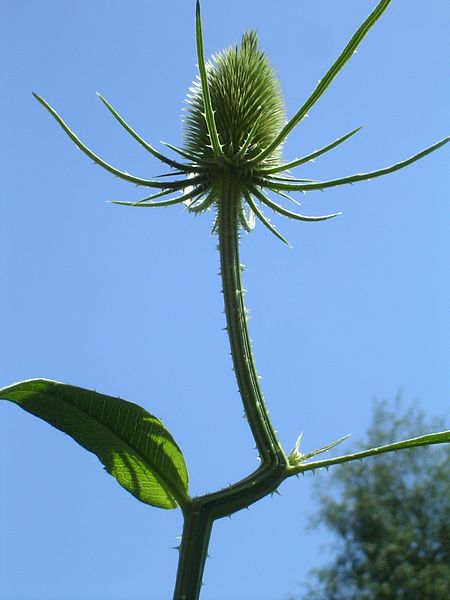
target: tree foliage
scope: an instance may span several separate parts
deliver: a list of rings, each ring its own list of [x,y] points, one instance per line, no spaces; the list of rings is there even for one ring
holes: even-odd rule
[[[318,497],[319,507],[313,524],[327,527],[338,539],[333,547],[335,553],[332,562],[312,572],[314,584],[309,583],[305,600],[435,600],[447,600],[450,596],[450,448],[442,446],[408,450],[378,457],[336,468],[331,483],[327,478],[326,487],[318,482]],[[399,398],[394,405],[383,402],[375,402],[372,422],[362,446],[379,446],[414,433],[431,431],[438,423],[428,421],[420,408],[415,404],[403,411]]]

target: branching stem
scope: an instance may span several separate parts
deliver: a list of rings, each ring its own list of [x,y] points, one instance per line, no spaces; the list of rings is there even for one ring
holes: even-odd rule
[[[244,479],[222,490],[194,498],[191,505],[184,509],[184,523],[174,600],[198,600],[210,536],[214,520],[230,515],[250,505],[276,490],[288,474],[288,462],[271,422],[260,386],[247,325],[247,317],[241,275],[242,268],[239,256],[239,230],[240,184],[232,174],[225,172],[217,183],[218,193],[218,230],[221,271],[227,327],[234,369],[246,415],[261,461],[259,468]]]
[[[181,543],[179,549],[180,552],[176,584],[174,594],[174,600],[196,600],[199,596],[202,584],[202,580],[204,568],[207,556],[208,548],[213,522],[212,516],[200,506],[197,506],[191,510],[184,513],[184,523]]]

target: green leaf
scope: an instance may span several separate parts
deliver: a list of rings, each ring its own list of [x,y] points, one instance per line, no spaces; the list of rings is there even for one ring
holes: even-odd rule
[[[308,460],[319,454],[324,453],[332,449],[350,437],[350,433],[326,445],[307,453],[300,452],[300,446],[303,435],[303,431],[297,439],[296,443],[293,450],[291,452],[288,457],[288,461],[289,465],[293,466],[297,466],[303,462]]]
[[[0,398],[13,402],[28,412],[42,419],[70,436],[83,447],[97,456],[107,470],[121,485],[142,502],[166,509],[186,506],[189,502],[188,489],[188,476],[183,456],[179,448],[160,420],[134,403],[81,388],[45,379],[34,379],[25,381],[0,389]]]
[[[338,457],[316,461],[300,463],[300,465],[289,468],[289,475],[301,473],[310,470],[314,470],[318,468],[327,468],[334,465],[363,459],[367,457],[379,455],[384,453],[393,452],[405,449],[435,444],[450,443],[450,430],[440,432],[427,434],[422,436],[401,441]]]

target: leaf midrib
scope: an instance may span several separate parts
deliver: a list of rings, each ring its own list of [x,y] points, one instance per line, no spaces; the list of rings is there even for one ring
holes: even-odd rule
[[[185,494],[183,490],[180,490],[170,482],[161,470],[157,466],[151,467],[149,462],[139,450],[135,448],[126,440],[117,433],[104,425],[97,419],[87,412],[74,405],[63,398],[57,397],[57,399],[62,401],[80,413],[89,417],[102,426],[105,430],[110,432],[115,437],[120,440],[136,455],[140,458],[150,471],[155,471],[160,479],[166,484],[176,504],[182,507],[187,504],[189,497]],[[71,384],[65,384],[61,382],[55,382],[48,380],[40,379],[39,381],[47,382],[52,384],[66,386]],[[25,394],[29,394],[30,392],[18,389],[13,393]],[[41,391],[34,391],[31,393],[43,396],[45,393]],[[55,396],[52,389],[51,396]],[[37,380],[27,380],[30,381],[35,381]]]

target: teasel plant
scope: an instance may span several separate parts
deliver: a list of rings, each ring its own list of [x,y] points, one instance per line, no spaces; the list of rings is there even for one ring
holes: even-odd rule
[[[340,213],[311,216],[298,212],[299,201],[294,195],[356,183],[393,173],[421,159],[449,142],[447,137],[408,158],[379,170],[321,181],[298,177],[291,172],[338,147],[358,132],[357,128],[310,154],[290,160],[283,159],[282,149],[287,137],[306,116],[355,52],[366,35],[390,4],[390,0],[381,0],[356,32],[305,102],[291,118],[287,119],[279,83],[269,59],[260,48],[255,31],[245,32],[239,46],[232,46],[205,62],[200,4],[196,3],[196,45],[199,74],[188,93],[184,115],[184,147],[166,144],[173,156],[167,156],[141,137],[102,95],[98,97],[123,128],[156,159],[168,166],[169,172],[156,179],[145,179],[120,170],[106,162],[84,144],[45,99],[33,94],[81,151],[95,163],[115,176],[153,192],[137,202],[117,201],[113,203],[138,208],[155,208],[183,204],[189,214],[213,214],[212,232],[217,235],[227,330],[234,370],[248,423],[260,460],[258,468],[241,480],[213,493],[195,496],[189,494],[187,468],[180,448],[160,420],[136,404],[96,392],[46,379],[27,380],[2,388],[0,397],[14,403],[69,435],[82,446],[96,455],[110,474],[140,501],[163,509],[180,508],[184,519],[174,600],[194,600],[199,599],[210,537],[214,521],[246,508],[275,491],[286,478],[310,471],[402,449],[450,442],[450,431],[437,432],[356,453],[330,458],[316,458],[341,443],[347,436],[309,452],[300,450],[301,434],[290,453],[284,451],[268,412],[261,388],[249,334],[239,251],[241,233],[250,233],[258,222],[284,243],[288,242],[267,214],[305,222],[319,222],[337,217]]]

